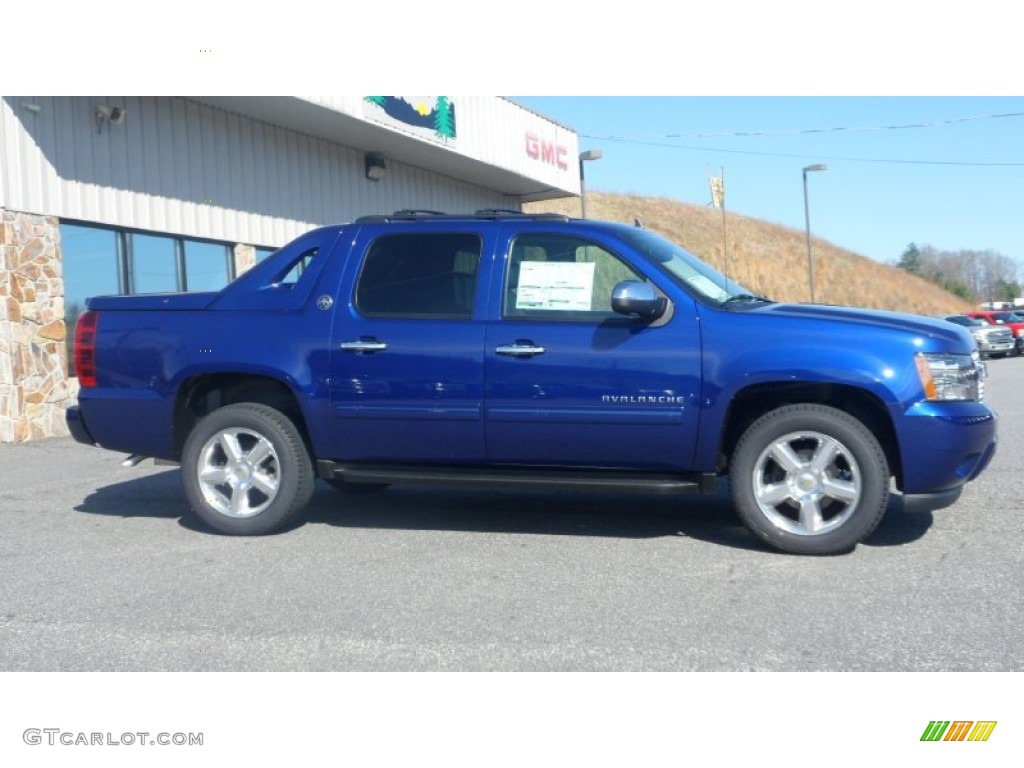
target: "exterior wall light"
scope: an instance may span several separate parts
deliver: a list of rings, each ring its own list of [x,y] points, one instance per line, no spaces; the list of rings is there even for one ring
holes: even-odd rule
[[[368,180],[376,182],[381,180],[386,175],[386,164],[384,160],[381,156],[374,154],[367,154],[365,160],[365,173]]]

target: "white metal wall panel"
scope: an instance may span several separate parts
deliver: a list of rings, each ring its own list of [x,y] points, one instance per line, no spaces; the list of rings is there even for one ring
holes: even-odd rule
[[[259,245],[280,245],[314,226],[410,207],[456,212],[485,207],[517,207],[519,202],[490,190],[391,160],[381,182],[366,181],[363,152],[185,99],[156,97],[4,97],[0,105],[0,165],[3,207],[10,209],[120,226]],[[124,122],[97,130],[93,109],[98,103],[120,106],[126,109]],[[22,102],[40,105],[37,112],[22,107]]]
[[[10,201],[17,196],[17,191],[27,186],[24,176],[25,164],[23,160],[25,152],[23,148],[27,138],[24,132],[17,130],[17,120],[14,113],[15,107],[19,107],[22,102],[30,102],[29,98],[4,99],[1,112],[3,121],[0,125],[3,131],[2,142],[2,150],[4,154],[4,159],[2,164],[3,176],[0,180],[5,190],[3,194],[6,208],[11,205]],[[26,116],[30,119],[34,115],[30,113]]]
[[[579,146],[576,132],[529,110],[508,99],[491,96],[453,96],[449,96],[456,108],[456,139],[445,146],[451,151],[536,180],[538,189],[549,186],[579,195],[578,155]],[[366,106],[362,97],[342,96],[306,96],[303,100],[379,125],[365,116]],[[526,145],[526,134],[534,135],[538,141],[564,151],[565,167],[528,155]],[[432,143],[419,137],[412,130],[404,131],[400,126],[386,125],[382,130],[404,133],[427,143]]]
[[[7,100],[0,100],[0,208],[7,208],[6,202],[8,191],[10,172],[8,168],[8,159],[13,156],[8,150],[6,143],[11,137],[14,131],[13,120],[13,115],[9,106]]]

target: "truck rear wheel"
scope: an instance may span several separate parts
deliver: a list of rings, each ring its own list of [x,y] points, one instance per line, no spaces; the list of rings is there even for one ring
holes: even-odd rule
[[[309,502],[315,486],[312,462],[301,435],[292,421],[281,412],[268,406],[254,403],[239,403],[220,408],[201,420],[187,437],[182,458],[182,475],[185,492],[193,510],[208,525],[219,532],[232,535],[261,535],[281,529]]]
[[[757,536],[778,549],[792,553],[826,555],[849,551],[875,529],[885,511],[888,499],[890,474],[885,454],[873,433],[858,420],[841,410],[817,404],[799,404],[776,408],[753,423],[739,440],[732,458],[730,476],[734,506],[744,522]]]

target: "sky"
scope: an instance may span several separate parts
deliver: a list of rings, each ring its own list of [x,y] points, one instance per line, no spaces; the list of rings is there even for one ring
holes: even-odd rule
[[[724,174],[726,210],[804,231],[803,167],[823,163],[827,170],[807,173],[811,233],[836,245],[885,263],[898,260],[908,244],[930,245],[940,250],[992,250],[1020,261],[1024,273],[1024,97],[745,97],[677,96],[631,97],[514,96],[514,100],[578,132],[581,150],[601,149],[604,157],[586,164],[586,186],[588,190],[665,197],[703,206],[711,201],[707,176]]]

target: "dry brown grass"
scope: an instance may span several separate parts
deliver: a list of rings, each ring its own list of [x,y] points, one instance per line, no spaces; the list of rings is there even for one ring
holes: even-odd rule
[[[726,217],[728,268],[723,257],[722,211],[668,199],[587,192],[588,217],[632,224],[635,218],[641,218],[644,226],[679,244],[753,291],[783,302],[805,302],[809,300],[806,237],[804,232],[768,222],[730,213]],[[932,283],[892,266],[882,264],[817,238],[812,239],[815,275],[815,299],[817,303],[895,310],[931,315],[968,311],[971,305]],[[548,211],[580,216],[579,199],[568,198],[525,205],[526,210],[533,212]]]

